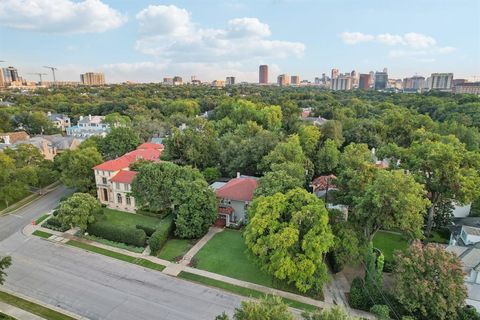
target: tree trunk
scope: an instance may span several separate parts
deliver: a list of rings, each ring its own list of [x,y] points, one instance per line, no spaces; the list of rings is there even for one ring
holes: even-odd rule
[[[432,204],[429,209],[428,212],[427,223],[425,231],[425,236],[428,238],[431,232],[432,226],[433,228],[433,223],[435,212],[435,207],[439,199],[439,196],[436,194],[435,193],[432,197]]]

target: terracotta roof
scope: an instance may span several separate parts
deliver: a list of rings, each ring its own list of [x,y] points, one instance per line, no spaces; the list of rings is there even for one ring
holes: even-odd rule
[[[251,201],[253,198],[253,194],[257,186],[257,179],[253,178],[236,178],[230,180],[223,186],[216,191],[217,197],[231,200],[244,201]]]
[[[137,147],[137,149],[156,149],[163,150],[165,145],[156,143],[151,142],[146,142]]]
[[[320,176],[314,179],[311,184],[313,188],[313,191],[323,190],[327,190],[327,185],[329,189],[336,188],[336,186],[334,185],[332,180],[336,179],[336,175],[331,174],[331,175]]]
[[[10,144],[13,144],[17,142],[18,141],[28,140],[30,137],[25,131],[19,131],[15,132],[12,132],[0,133],[0,137],[7,136],[8,136],[10,140]]]
[[[110,179],[110,181],[115,182],[130,184],[131,184],[133,180],[137,173],[136,171],[122,170],[115,175],[115,176]]]
[[[158,160],[161,154],[161,151],[156,149],[137,149],[126,154],[116,159],[107,161],[94,167],[93,169],[109,171],[115,171],[128,168],[130,164],[140,159],[153,161]]]

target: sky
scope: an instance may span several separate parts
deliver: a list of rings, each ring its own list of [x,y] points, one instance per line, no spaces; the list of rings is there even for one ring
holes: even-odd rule
[[[356,71],[362,73],[388,68],[390,78],[401,78],[417,74],[427,76],[434,72],[454,72],[454,77],[480,81],[480,0],[405,0],[401,1],[375,0],[258,0],[250,1],[216,0],[164,1],[142,0],[0,0],[0,61],[0,67],[15,66],[22,77],[35,81],[39,77],[28,73],[45,72],[44,80],[51,80],[51,72],[41,66],[54,66],[58,68],[57,80],[79,81],[79,74],[91,71],[105,73],[107,82],[159,82],[165,77],[179,75],[188,81],[193,74],[203,82],[233,76],[239,81],[258,82],[258,64],[269,64],[270,82],[275,82],[277,75],[284,73],[312,81],[323,73],[329,74],[332,68],[338,68],[342,72]]]

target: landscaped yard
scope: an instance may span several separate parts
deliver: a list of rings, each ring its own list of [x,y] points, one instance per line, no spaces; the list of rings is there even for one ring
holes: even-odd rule
[[[294,287],[275,279],[261,270],[252,259],[247,252],[247,248],[242,237],[242,232],[228,229],[217,234],[195,255],[194,260],[197,268],[242,280],[266,286],[297,293]]]
[[[129,227],[134,227],[137,225],[143,225],[155,228],[159,226],[161,222],[161,219],[156,217],[148,216],[126,212],[119,211],[111,209],[104,208],[105,221],[115,225]]]
[[[405,250],[408,246],[408,240],[404,235],[385,231],[378,231],[375,235],[373,242],[374,247],[380,249],[384,255],[386,261],[393,261],[393,254],[395,250]]]
[[[165,260],[172,261],[172,262],[177,260],[177,258],[184,256],[187,251],[193,246],[195,242],[194,240],[178,239],[172,239],[174,238],[168,240],[164,246],[157,255],[157,257]]]

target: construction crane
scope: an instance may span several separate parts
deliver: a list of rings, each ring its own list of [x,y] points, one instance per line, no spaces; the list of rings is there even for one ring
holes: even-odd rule
[[[44,81],[42,81],[42,76],[44,75],[48,75],[45,73],[28,73],[33,75],[37,75],[39,76],[40,84]]]
[[[43,66],[43,67],[51,70],[53,75],[53,79],[54,85],[56,84],[55,71],[56,70],[58,69],[56,67],[48,66]]]

